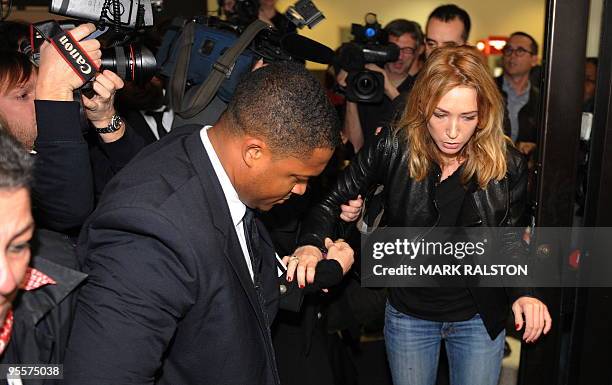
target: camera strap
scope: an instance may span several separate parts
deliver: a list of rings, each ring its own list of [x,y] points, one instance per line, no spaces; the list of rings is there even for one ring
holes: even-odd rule
[[[246,28],[237,40],[235,44],[224,53],[214,65],[213,70],[206,79],[198,88],[189,104],[183,107],[183,100],[192,47],[194,43],[196,23],[192,22],[186,25],[184,30],[179,39],[178,55],[175,68],[169,83],[169,100],[174,112],[183,118],[189,119],[201,112],[210,102],[217,92],[223,81],[231,76],[234,65],[238,57],[248,46],[257,34],[262,30],[271,27],[266,23],[260,20],[256,20]]]
[[[79,43],[72,36],[70,31],[64,31],[56,21],[52,20],[33,24],[32,26],[39,36],[30,38],[33,40],[43,38],[49,42],[69,65],[76,74],[85,82],[94,77],[99,70],[99,68],[96,64],[83,49]]]

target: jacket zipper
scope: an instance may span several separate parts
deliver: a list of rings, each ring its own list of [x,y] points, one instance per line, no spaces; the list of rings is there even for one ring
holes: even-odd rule
[[[505,214],[499,225],[503,225],[507,218],[509,213],[510,207],[510,199],[508,182],[507,177],[504,177],[503,181],[505,182],[506,204],[506,209]]]
[[[434,187],[432,190],[434,207],[437,215],[435,223],[424,233],[418,236],[417,239],[422,238],[423,238],[429,234],[438,225],[440,218],[440,212],[436,198],[436,189],[440,182],[439,181],[441,177],[440,173],[436,174],[436,182],[434,183]]]

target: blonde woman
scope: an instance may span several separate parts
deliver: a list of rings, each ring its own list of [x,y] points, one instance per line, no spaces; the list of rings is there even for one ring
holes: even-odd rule
[[[304,224],[300,244],[291,271],[299,264],[297,275],[299,283],[312,278],[312,266],[321,255],[318,247],[322,246],[325,236],[331,236],[340,217],[341,204],[366,193],[371,186],[382,183],[384,191],[386,225],[396,227],[434,227],[465,226],[512,227],[521,225],[526,203],[527,170],[526,161],[503,134],[503,104],[501,96],[478,51],[470,47],[439,48],[430,56],[415,83],[402,118],[392,128],[384,128],[373,142],[358,154],[355,160],[339,179],[336,185]],[[551,329],[551,319],[546,306],[527,289],[503,288],[390,288],[385,321],[385,339],[394,385],[434,385],[436,377],[440,346],[444,340],[449,360],[451,385],[496,385],[500,374],[505,334],[504,327],[511,306],[518,330],[525,328],[523,339],[530,344]],[[520,237],[516,236],[514,240],[520,248]]]

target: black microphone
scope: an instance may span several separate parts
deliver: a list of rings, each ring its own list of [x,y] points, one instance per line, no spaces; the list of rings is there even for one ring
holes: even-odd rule
[[[281,48],[293,57],[322,64],[332,64],[335,55],[332,49],[324,45],[313,40],[295,33],[284,35],[281,41]]]
[[[366,63],[363,51],[361,47],[355,44],[349,43],[344,43],[340,48],[338,54],[335,59],[334,65],[340,68],[336,68],[336,70],[342,69],[348,72],[352,72],[359,71],[363,70]]]

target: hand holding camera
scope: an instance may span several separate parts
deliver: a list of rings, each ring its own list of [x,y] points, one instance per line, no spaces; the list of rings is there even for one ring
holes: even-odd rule
[[[70,66],[51,44],[45,42],[40,49],[40,61],[36,91],[36,98],[46,100],[69,101],[74,100],[73,91],[81,87],[86,82],[74,72]],[[96,65],[100,66],[102,54],[99,41],[95,39],[82,41],[88,36],[96,30],[95,24],[87,23],[79,26],[71,30],[70,34],[75,41],[79,42],[83,50],[93,61]]]
[[[391,82],[386,71],[382,68],[375,64],[369,63],[363,67],[367,70],[378,73],[382,74],[383,78],[383,89],[388,98],[392,100],[399,96],[399,92],[395,86]]]
[[[105,70],[97,75],[93,84],[94,96],[90,98],[84,95],[82,97],[83,104],[85,108],[88,118],[95,127],[102,127],[107,126],[115,113],[113,104],[116,91],[124,87],[124,81],[116,74],[109,70]]]

